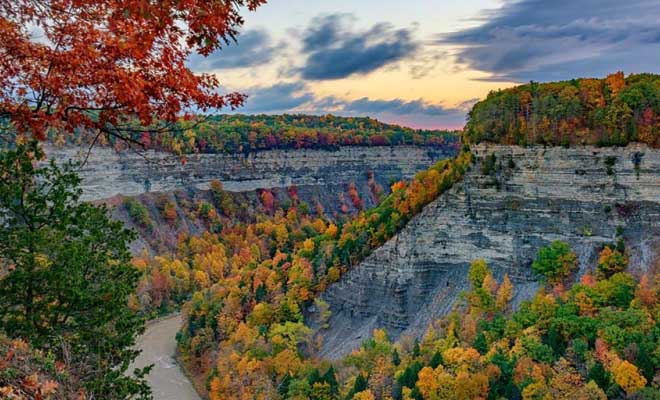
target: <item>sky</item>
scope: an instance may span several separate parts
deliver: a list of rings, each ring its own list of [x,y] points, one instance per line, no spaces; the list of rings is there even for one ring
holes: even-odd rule
[[[237,112],[274,114],[287,113],[333,114],[348,116],[369,116],[387,122],[422,128],[461,128],[471,106],[490,92],[533,80],[541,82],[586,77],[600,77],[621,70],[627,73],[660,72],[660,0],[302,0],[272,0],[254,12],[244,12],[245,22],[237,42],[205,58],[195,55],[190,58],[189,65],[195,71],[217,74],[225,91],[238,91],[248,95],[247,103]]]

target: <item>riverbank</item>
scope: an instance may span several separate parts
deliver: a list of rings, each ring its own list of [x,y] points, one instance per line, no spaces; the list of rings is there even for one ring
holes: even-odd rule
[[[175,357],[176,347],[176,335],[182,324],[182,316],[177,314],[150,322],[144,335],[140,337],[137,344],[142,352],[135,362],[132,368],[140,368],[150,364],[155,364],[147,379],[152,389],[154,400],[201,400],[190,381],[185,375],[176,361]]]

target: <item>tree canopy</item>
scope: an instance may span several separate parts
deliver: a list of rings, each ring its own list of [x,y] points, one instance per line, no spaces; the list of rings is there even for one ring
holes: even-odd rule
[[[148,369],[136,371],[132,377],[126,372],[138,353],[134,348],[136,338],[144,329],[144,320],[129,308],[128,298],[137,288],[140,272],[132,266],[128,245],[136,237],[121,222],[110,220],[106,207],[80,202],[79,179],[69,164],[62,168],[52,162],[41,166],[37,163],[43,156],[35,141],[28,146],[21,145],[15,150],[0,153],[0,282],[0,331],[15,339],[22,339],[65,364],[67,370],[82,382],[90,398],[122,399],[137,396],[147,398],[149,391],[143,378]]]
[[[242,105],[245,96],[237,93],[223,95],[218,92],[220,83],[214,75],[196,74],[185,65],[188,57],[193,51],[205,56],[235,38],[244,20],[238,12],[244,7],[252,11],[267,0],[210,0],[159,1],[137,0],[122,1],[58,0],[45,1],[25,0],[1,0],[0,8],[0,117],[10,121],[18,132],[43,140],[50,128],[69,133],[79,129],[105,133],[111,136],[127,138],[138,129],[132,125],[137,119],[143,127],[155,122],[172,123],[194,112],[203,112]]]
[[[625,145],[631,142],[641,142],[653,147],[660,147],[660,75],[648,74],[633,74],[625,77],[622,71],[601,79],[574,79],[569,81],[545,83],[534,82],[508,89],[491,92],[486,99],[476,104],[471,111],[465,130],[464,138],[471,143],[486,142],[523,145],[543,144],[556,145]]]

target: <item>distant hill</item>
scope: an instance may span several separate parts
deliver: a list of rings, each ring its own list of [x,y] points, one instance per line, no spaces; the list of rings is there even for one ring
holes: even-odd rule
[[[393,145],[452,146],[459,147],[460,131],[455,131],[414,129],[385,123],[366,117],[339,117],[331,115],[320,116],[302,115],[247,115],[235,114],[200,117],[191,121],[182,121],[174,128],[163,131],[156,128],[149,132],[144,132],[137,126],[133,139],[148,148],[181,154],[202,153],[246,153],[260,150],[275,149],[331,149],[340,146],[388,146]],[[119,141],[107,143],[119,147],[127,145]]]
[[[616,145],[625,145],[631,142],[642,142],[654,147],[660,147],[660,75],[646,74],[633,74],[626,78],[621,71],[602,79],[575,79],[568,81],[540,84],[534,82],[509,89],[491,92],[485,100],[476,104],[470,113],[464,136],[469,143],[490,142],[521,145],[542,144],[558,145],[589,144],[605,146]]]

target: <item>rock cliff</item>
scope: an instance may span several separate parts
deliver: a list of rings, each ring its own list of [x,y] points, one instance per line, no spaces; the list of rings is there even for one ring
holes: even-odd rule
[[[635,272],[648,268],[656,261],[660,238],[660,151],[633,145],[626,148],[527,148],[500,146],[481,146],[473,149],[479,160],[461,183],[429,205],[395,237],[344,276],[323,295],[333,312],[328,329],[320,332],[324,339],[323,356],[335,358],[355,348],[377,328],[385,327],[392,337],[422,334],[429,322],[449,312],[461,291],[468,289],[467,270],[472,259],[484,258],[500,279],[507,272],[516,287],[515,304],[533,295],[538,287],[531,270],[531,263],[539,248],[557,239],[570,243],[579,255],[581,273],[593,265],[603,244],[616,241],[618,234],[624,238],[630,255],[631,269]],[[495,153],[494,163],[484,166],[483,159]]]
[[[405,146],[388,147],[342,147],[335,151],[313,150],[272,150],[242,155],[211,154],[189,155],[185,164],[177,157],[164,153],[149,151],[142,155],[127,151],[118,153],[109,148],[96,147],[79,173],[83,181],[84,200],[106,199],[118,194],[127,195],[136,195],[148,192],[167,192],[194,188],[206,190],[213,179],[221,180],[226,191],[243,192],[267,188],[279,188],[291,186],[328,186],[345,185],[352,182],[362,186],[366,185],[369,172],[374,172],[377,182],[382,185],[388,185],[394,180],[409,178],[419,171],[425,169],[438,160],[452,156],[456,152],[452,147],[440,148]],[[56,159],[80,159],[84,152],[75,147],[48,147],[47,155]]]
[[[252,153],[248,155],[206,154],[188,156],[185,164],[178,158],[168,154],[149,151],[141,155],[133,152],[116,152],[110,148],[96,147],[78,173],[82,177],[83,200],[101,200],[113,207],[113,216],[139,232],[140,236],[131,249],[137,254],[147,249],[153,254],[165,254],[175,247],[180,233],[199,234],[210,228],[191,211],[200,200],[214,205],[213,194],[207,190],[211,181],[220,180],[237,210],[237,218],[246,220],[261,203],[259,189],[269,189],[273,195],[275,206],[281,207],[292,201],[290,187],[295,185],[296,198],[310,207],[321,206],[328,217],[337,218],[357,212],[355,200],[351,198],[352,187],[358,195],[361,208],[370,208],[376,205],[380,196],[389,193],[391,182],[411,178],[415,173],[426,169],[438,160],[453,156],[456,152],[454,147],[431,147],[397,146],[393,147],[343,147],[334,151],[312,150],[275,150]],[[146,207],[154,229],[146,229],[133,221],[126,208],[121,206],[126,196],[135,196]],[[46,150],[48,157],[61,161],[85,159],[86,149],[50,146]],[[162,207],[165,202],[174,203],[178,217],[173,223],[163,220]]]

